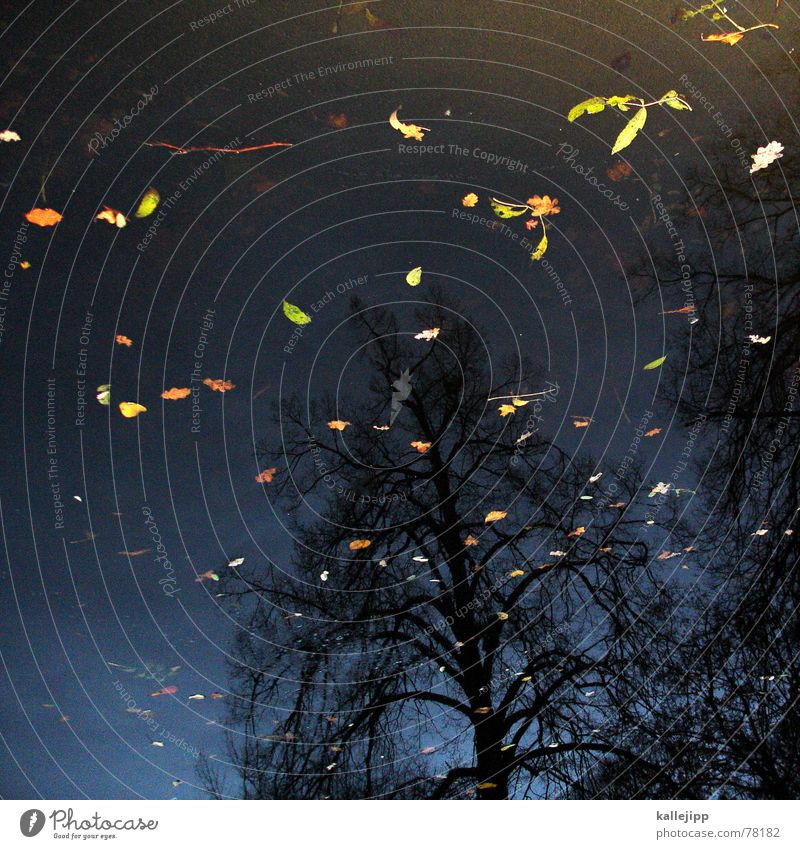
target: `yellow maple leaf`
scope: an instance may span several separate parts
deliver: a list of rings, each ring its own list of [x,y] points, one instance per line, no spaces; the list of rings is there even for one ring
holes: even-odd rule
[[[501,417],[505,417],[512,414],[516,414],[516,407],[512,404],[502,404],[498,409]]]
[[[462,205],[465,207],[474,207],[478,203],[479,197],[474,193],[469,193],[462,198]]]

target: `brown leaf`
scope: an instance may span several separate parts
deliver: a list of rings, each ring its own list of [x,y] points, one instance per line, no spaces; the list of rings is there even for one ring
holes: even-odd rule
[[[235,384],[228,380],[205,378],[202,382],[212,390],[224,393],[235,388]]]
[[[275,474],[277,473],[277,469],[275,467],[271,467],[260,472],[255,478],[256,482],[263,483],[271,483]]]
[[[584,534],[586,530],[586,526],[580,526],[566,535],[569,537],[579,537]]]
[[[701,40],[708,42],[723,42],[730,45],[734,45],[744,37],[744,34],[740,32],[732,32],[723,34],[717,33],[706,36],[701,34]]]
[[[655,436],[660,433],[661,433],[661,428],[655,427],[645,433],[646,438],[647,437],[651,437]]]
[[[172,387],[172,388],[161,393],[161,397],[168,400],[178,400],[187,397],[191,392],[191,388],[180,388]]]
[[[348,546],[350,550],[362,550],[367,548],[371,546],[371,540],[365,539],[357,539],[350,542]]]

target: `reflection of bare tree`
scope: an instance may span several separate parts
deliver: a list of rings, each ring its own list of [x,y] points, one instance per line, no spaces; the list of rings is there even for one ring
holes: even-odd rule
[[[503,419],[487,398],[543,389],[515,379],[492,385],[481,337],[441,306],[432,305],[419,313],[419,327],[441,327],[440,341],[423,343],[398,334],[394,317],[380,309],[356,313],[371,384],[350,407],[285,405],[276,451],[263,450],[265,465],[281,469],[269,491],[282,511],[311,518],[294,520],[295,559],[290,570],[255,570],[223,585],[226,594],[252,606],[248,628],[239,634],[230,755],[246,798],[449,797],[473,793],[481,798],[565,795],[604,760],[610,777],[633,764],[666,794],[674,785],[656,763],[641,754],[620,719],[622,706],[641,696],[652,653],[663,650],[670,607],[648,551],[622,507],[591,508],[593,463],[571,458],[537,433],[533,402]],[[390,430],[375,430],[389,420],[390,386],[408,368],[411,390]],[[353,422],[341,435],[324,427],[333,418]],[[349,542],[369,538],[370,547],[352,551]],[[618,494],[624,503],[634,497],[635,483]],[[423,454],[409,447],[413,440],[431,444]],[[485,521],[491,510],[507,514],[495,521]]]
[[[796,163],[784,160],[749,181],[737,163],[715,162],[713,178],[696,182],[694,198],[703,226],[690,238],[691,220],[679,223],[688,247],[696,311],[687,353],[688,370],[674,376],[672,396],[687,425],[704,420],[705,451],[697,460],[698,489],[707,495],[695,517],[693,543],[704,569],[694,595],[695,613],[680,648],[671,659],[649,730],[653,745],[681,776],[683,794],[697,797],[717,793],[725,797],[796,798],[800,792],[798,747],[800,682],[797,665],[800,642],[797,613],[800,602],[796,517],[800,502],[800,467],[796,459],[800,430],[800,282],[796,198],[799,174]],[[657,267],[660,283],[672,303],[682,284],[666,255]],[[699,237],[707,227],[707,241]]]

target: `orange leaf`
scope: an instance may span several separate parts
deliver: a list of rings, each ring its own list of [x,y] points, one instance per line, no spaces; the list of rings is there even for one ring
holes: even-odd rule
[[[689,314],[695,312],[695,307],[690,305],[691,306],[685,306],[681,308],[662,312],[661,315],[680,314]]]
[[[418,141],[422,141],[424,137],[424,131],[429,131],[429,129],[412,124],[406,124],[400,121],[397,115],[400,106],[389,117],[390,126],[403,134],[404,138],[410,139],[412,138]]]
[[[149,694],[153,697],[164,695],[170,695],[175,693],[178,691],[178,687],[174,685],[169,685],[158,691]]]
[[[161,393],[161,397],[170,400],[178,400],[187,397],[191,392],[191,388],[178,388],[174,387]]]
[[[498,409],[501,417],[505,417],[512,414],[516,414],[516,407],[512,404],[502,404]]]
[[[464,541],[464,546],[475,546],[479,544],[479,540],[473,535],[469,534]]]
[[[224,393],[235,388],[235,384],[228,380],[205,378],[202,382],[212,390]]]
[[[215,692],[211,692],[213,693],[210,693],[210,699],[215,700],[224,698],[224,694],[219,693]]]
[[[574,427],[579,428],[587,427],[592,420],[590,417],[582,416],[573,416],[573,423]]]
[[[30,222],[42,227],[47,226],[52,226],[62,220],[62,215],[50,208],[34,208],[25,214],[25,218]]]
[[[655,427],[657,428],[653,428],[645,433],[646,438],[647,437],[652,437],[660,433],[661,433],[661,428]]]
[[[345,113],[340,113],[336,114],[329,114],[327,120],[327,124],[334,128],[341,129],[346,128],[348,124],[348,120]]]
[[[414,336],[414,339],[421,339],[426,341],[430,341],[438,337],[441,328],[435,327],[436,328],[427,329],[422,331]]]
[[[410,443],[411,447],[415,448],[419,453],[425,453],[431,446],[431,442],[423,442],[418,440]]]
[[[497,521],[506,518],[508,512],[502,511],[490,511],[486,516],[484,521],[487,523]]]
[[[115,343],[129,347],[133,346],[133,341],[126,336],[122,335],[115,335]]]
[[[479,707],[474,710],[473,713],[481,715],[486,715],[492,712],[490,707]]]
[[[519,577],[524,575],[525,574],[523,570],[517,569],[515,569],[510,572],[509,573],[509,577]]]
[[[125,216],[122,213],[105,205],[103,211],[97,215],[95,220],[100,220],[105,221],[120,228],[125,227],[127,223]]]
[[[326,423],[328,427],[333,430],[343,431],[347,426],[351,425],[351,422],[347,421],[337,420],[333,420]]]
[[[584,534],[586,530],[585,526],[580,526],[573,531],[567,534],[568,537],[578,537]]]
[[[478,203],[479,197],[474,193],[469,193],[462,198],[462,205],[465,207],[474,207]]]
[[[560,209],[558,206],[558,198],[551,198],[548,194],[542,197],[535,195],[528,199],[527,203],[531,210],[531,213],[536,216],[543,216],[560,213]]]
[[[274,476],[277,472],[277,470],[274,466],[261,472],[255,477],[256,482],[263,483],[268,483],[272,482]]]
[[[723,34],[717,33],[706,36],[702,35],[701,40],[708,42],[723,42],[733,46],[744,37],[744,33],[738,32],[732,32]]]
[[[20,262],[20,268],[25,269],[29,269],[31,266],[30,262],[26,260],[24,260]]]
[[[357,539],[349,542],[349,549],[354,551],[368,548],[371,544],[371,541],[367,539]]]

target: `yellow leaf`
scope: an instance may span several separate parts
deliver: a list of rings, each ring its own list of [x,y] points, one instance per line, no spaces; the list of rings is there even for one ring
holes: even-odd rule
[[[491,782],[484,782],[478,785],[478,789],[483,789],[481,790],[489,789],[493,789],[499,786],[495,783]]]
[[[143,196],[134,214],[136,218],[143,218],[149,216],[156,208],[160,200],[160,193],[154,188],[150,186]]]
[[[509,616],[506,612],[501,611],[497,613],[498,618],[500,621],[504,621],[508,620]]]
[[[400,106],[389,116],[389,122],[391,127],[401,132],[405,138],[410,139],[412,138],[418,141],[422,141],[424,137],[424,131],[429,132],[429,128],[420,127],[414,124],[406,124],[400,121],[397,114],[401,107]]]
[[[531,254],[531,260],[539,260],[544,254],[547,249],[548,245],[548,241],[547,237],[546,232],[543,231],[542,238],[536,248]]]
[[[134,402],[120,402],[119,408],[122,415],[127,418],[133,418],[138,416],[142,412],[144,412],[148,409],[144,406]]]
[[[497,521],[503,519],[507,516],[507,512],[501,511],[491,511],[486,515],[485,519],[485,523]]]
[[[474,193],[469,193],[462,198],[462,205],[465,207],[474,207],[478,203],[479,197]]]
[[[512,404],[502,404],[498,409],[501,417],[505,417],[512,414],[516,414],[516,407]]]
[[[311,317],[298,307],[284,300],[283,303],[283,311],[285,316],[294,323],[300,325],[304,325],[311,322]]]
[[[357,539],[349,542],[349,549],[354,551],[357,550],[362,550],[367,548],[371,545],[371,541],[367,539]]]
[[[411,447],[415,448],[419,453],[424,453],[431,448],[431,442],[414,441],[410,443]]]
[[[490,707],[479,707],[472,712],[479,715],[486,715],[492,712]]]
[[[518,398],[514,397],[512,400],[513,405],[517,407],[523,406],[528,404],[531,401]]]
[[[519,577],[524,575],[525,573],[524,571],[519,569],[514,569],[516,570],[512,570],[509,574],[509,577]]]
[[[419,285],[421,281],[422,269],[421,267],[414,267],[406,276],[406,282],[411,286],[415,286]]]
[[[730,45],[734,45],[744,37],[744,33],[738,32],[731,32],[722,34],[718,33],[707,36],[702,35],[701,38],[704,41],[709,42],[713,41],[726,43]]]
[[[630,145],[644,125],[647,117],[647,109],[642,106],[627,123],[618,136],[612,149],[612,155],[616,153]]]
[[[333,420],[326,423],[328,427],[333,430],[343,431],[347,426],[351,425],[351,422],[347,421]]]
[[[578,537],[584,534],[586,530],[586,526],[580,526],[573,531],[567,534],[568,537]]]

